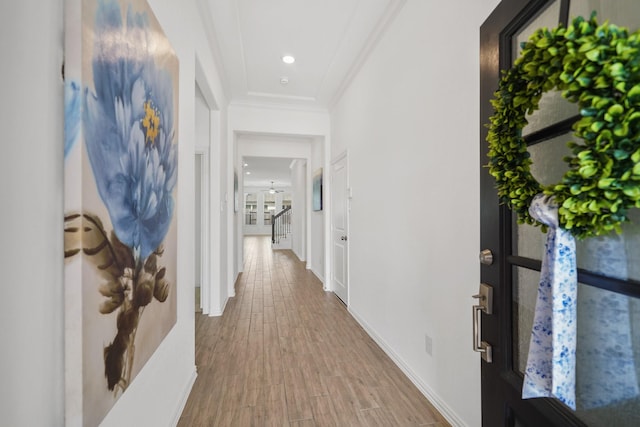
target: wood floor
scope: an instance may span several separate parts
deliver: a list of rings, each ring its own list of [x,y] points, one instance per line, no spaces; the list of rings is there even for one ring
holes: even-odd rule
[[[222,317],[210,317],[196,314],[196,360],[198,376],[179,422],[179,427],[194,426],[427,426],[440,427],[449,425],[395,365],[361,328],[334,294],[323,291],[321,282],[289,251],[271,251],[268,237],[246,237],[244,271],[236,285],[236,296],[229,301]]]

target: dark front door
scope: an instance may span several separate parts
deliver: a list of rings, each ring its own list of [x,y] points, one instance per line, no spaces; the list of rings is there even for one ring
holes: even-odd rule
[[[545,237],[539,228],[518,224],[506,205],[499,205],[494,180],[483,166],[481,173],[481,248],[493,253],[493,263],[481,265],[481,280],[493,289],[492,314],[481,313],[481,340],[491,346],[492,361],[481,360],[482,396],[482,422],[485,427],[504,426],[640,426],[640,258],[640,212],[632,212],[632,222],[623,227],[623,233],[579,241],[577,246],[578,258],[577,411],[573,411],[554,399],[541,398],[522,400],[521,394],[535,304]],[[595,10],[601,23],[605,20],[635,30],[640,26],[640,0],[503,0],[481,28],[481,164],[487,164],[486,124],[493,112],[489,101],[498,85],[499,70],[510,68],[519,53],[519,45],[540,27],[554,28],[580,14],[586,18]],[[558,183],[567,168],[562,158],[569,153],[566,143],[572,140],[571,125],[578,116],[578,107],[564,100],[558,92],[549,92],[542,97],[539,110],[528,118],[529,123],[524,130],[533,162],[532,173],[542,184]]]

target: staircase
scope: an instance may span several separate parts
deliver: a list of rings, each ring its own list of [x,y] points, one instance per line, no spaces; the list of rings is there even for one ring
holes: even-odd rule
[[[272,242],[272,249],[276,250],[279,249],[292,249],[291,238],[291,207],[288,207],[277,214],[272,216],[271,225],[272,223],[272,234],[271,238]]]

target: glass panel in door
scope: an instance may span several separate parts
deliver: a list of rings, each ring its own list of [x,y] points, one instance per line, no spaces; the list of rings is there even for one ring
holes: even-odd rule
[[[576,105],[569,102],[563,98],[561,92],[557,90],[553,90],[543,94],[539,102],[539,109],[527,115],[527,119],[528,123],[522,131],[522,135],[526,137],[545,128],[550,125],[575,116],[579,114],[579,109]],[[557,26],[559,22],[561,1],[553,1],[546,8],[542,9],[538,16],[522,28],[514,37],[512,42],[513,54],[513,62],[518,58],[522,50],[521,44],[526,42],[533,33],[539,28],[552,28]]]
[[[640,2],[637,0],[570,0],[569,17],[572,19],[577,16],[589,17],[594,10],[597,14],[597,18],[599,22],[609,21],[620,27],[626,27],[634,32],[640,25]]]
[[[578,262],[579,268],[607,276],[640,281],[640,209],[633,209],[628,213],[631,221],[622,226],[623,232],[620,236],[615,232],[597,239],[588,239],[577,242]],[[549,185],[560,182],[567,169],[567,165],[562,159],[571,153],[566,143],[575,139],[571,132],[528,147],[532,159],[531,172],[542,185]],[[535,259],[539,259],[542,253],[546,236],[539,227],[535,227],[527,224],[517,224],[514,216],[513,253],[519,256]],[[615,250],[619,251],[618,264],[605,269],[602,265],[613,263],[610,259],[603,261],[602,250]],[[624,274],[620,274],[623,268],[621,263],[624,263]]]
[[[575,415],[590,427],[630,427],[640,425],[640,299],[626,296],[580,283],[578,290],[578,327],[576,388],[577,408]],[[513,304],[514,308],[513,339],[514,368],[523,375],[525,369],[540,272],[517,266],[513,276]]]

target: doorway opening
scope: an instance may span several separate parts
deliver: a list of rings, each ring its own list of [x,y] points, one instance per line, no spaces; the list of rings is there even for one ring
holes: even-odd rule
[[[306,191],[306,161],[302,159],[297,159],[282,157],[269,157],[243,156],[242,161],[243,169],[241,218],[242,236],[270,236],[272,243],[272,249],[291,249],[300,260],[304,261],[306,254],[305,240],[306,236]]]

